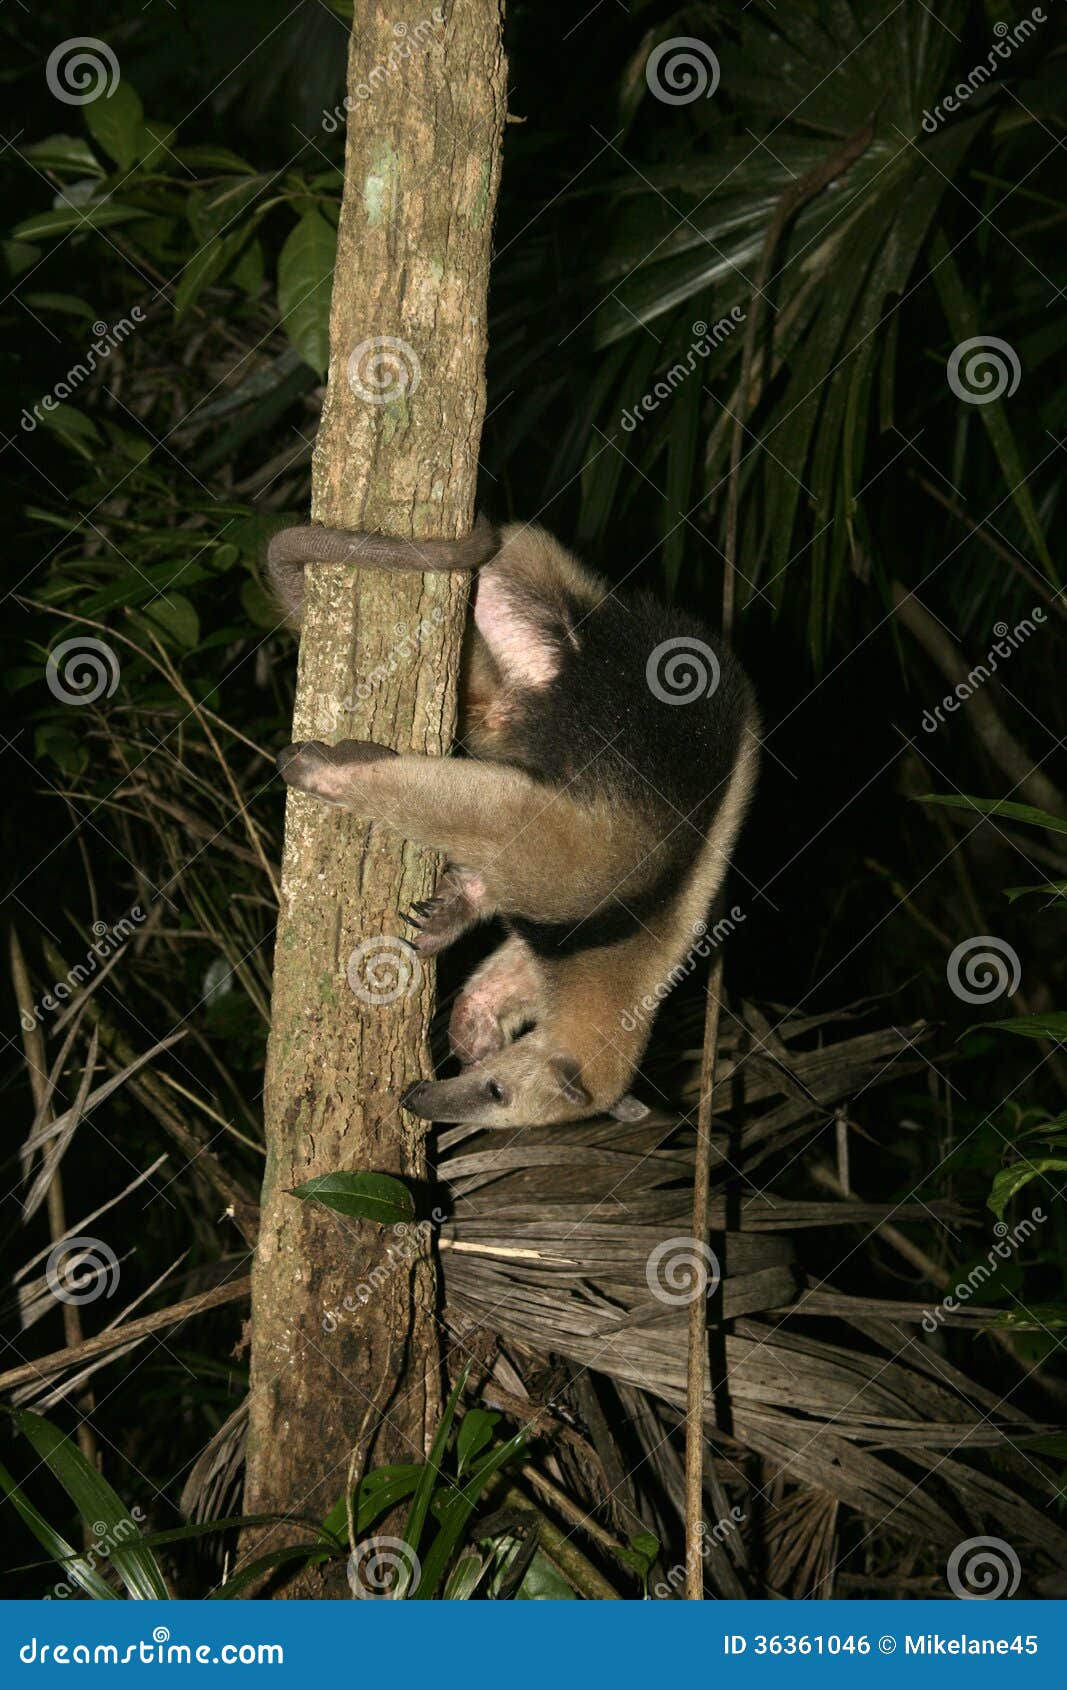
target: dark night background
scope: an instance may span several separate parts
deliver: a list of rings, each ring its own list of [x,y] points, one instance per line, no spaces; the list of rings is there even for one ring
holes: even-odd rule
[[[718,624],[733,427],[743,426],[737,646],[758,691],[767,738],[760,783],[729,894],[745,915],[726,960],[731,1005],[828,1018],[808,1047],[866,1026],[899,1030],[900,1052],[849,1107],[852,1189],[868,1201],[955,1205],[906,1223],[910,1260],[865,1228],[803,1234],[805,1269],[866,1297],[937,1302],[923,1259],[954,1280],[989,1248],[994,1181],[1019,1168],[1006,1218],[1042,1203],[1048,1221],[981,1292],[1012,1352],[985,1331],[938,1335],[936,1352],[1044,1426],[1062,1423],[1067,1295],[1064,908],[1063,496],[1064,492],[1063,19],[1058,5],[953,115],[925,130],[921,119],[1027,14],[996,4],[816,0],[789,6],[602,4],[509,6],[505,27],[511,88],[492,288],[481,505],[499,520],[537,518],[612,579],[645,586]],[[210,711],[269,854],[279,855],[284,794],[262,755],[287,740],[295,648],[265,602],[260,565],[267,534],[307,510],[310,448],[323,389],[322,320],[286,325],[277,261],[300,219],[337,220],[343,136],[322,123],[342,97],[350,5],[155,3],[4,8],[6,215],[4,490],[7,544],[4,864],[8,914],[38,995],[57,974],[46,945],[77,962],[96,923],[152,909],[99,994],[117,1041],[99,1059],[113,1070],[183,1023],[188,1037],[153,1066],[198,1095],[201,1126],[225,1118],[224,1155],[243,1183],[256,1186],[273,915],[269,891],[204,733],[172,679]],[[96,1374],[94,1423],[106,1478],[159,1529],[172,1524],[189,1465],[244,1392],[232,1306]],[[128,1300],[170,1276],[145,1309],[212,1285],[242,1245],[193,1181],[178,1177],[152,1202],[140,1190],[108,1214]],[[12,996],[5,1025],[4,1368],[64,1343],[57,1308],[21,1327],[14,1275],[50,1238],[44,1207],[27,1220],[19,1147],[35,1110]],[[619,421],[708,324],[751,302],[760,253],[781,195],[860,134],[863,148],[785,228],[762,293],[759,390],[742,395],[740,331],[632,433]],[[68,1221],[97,1210],[169,1146],[143,1096],[121,1087],[76,1135],[63,1161]],[[109,140],[84,108],[51,98],[44,67],[57,42],[85,32],[107,39],[154,132],[127,106]],[[79,711],[46,687],[45,657],[81,616],[162,655],[164,669],[123,646],[118,696]],[[1044,616],[980,692],[1022,760],[1014,779],[973,699],[930,733],[922,720],[953,688],[919,627],[937,630],[968,670],[1037,607]],[[843,1524],[838,1554],[886,1593],[939,1594],[937,1563],[890,1521],[868,1543],[859,1523]],[[679,1108],[691,1093],[703,980],[692,979],[661,1012],[646,1072]],[[675,36],[713,42],[722,74],[714,97],[675,106],[651,97],[643,68],[656,43]],[[961,400],[946,377],[953,348],[980,336],[1010,347],[1019,385],[988,405]],[[145,320],[45,425],[19,421],[82,356],[95,320],[114,324],[139,304]],[[1021,959],[1019,991],[968,1002],[950,988],[950,956],[980,934]],[[812,1195],[814,1163],[834,1163],[834,1127],[824,1119],[761,1174],[775,1191]],[[78,1531],[67,1495],[5,1428],[0,1459],[68,1538]],[[1048,1520],[1062,1523],[1063,1439],[1050,1433],[1032,1458]],[[167,1564],[181,1594],[200,1594],[219,1574],[201,1541]],[[924,804],[925,794],[1026,804],[1054,819]],[[57,1084],[62,1109],[75,1097],[90,1027],[85,1022]],[[8,1564],[42,1558],[7,1505]],[[1049,1553],[1030,1546],[1023,1595],[1048,1591]],[[130,213],[89,227],[68,210],[106,201]],[[17,1573],[6,1594],[40,1594],[48,1568]],[[78,1419],[70,1399],[41,1409],[69,1432]],[[478,947],[444,968],[446,995]],[[894,583],[912,595],[913,617],[894,612]],[[114,1316],[85,1309],[87,1334]],[[62,1046],[44,1017],[49,1063]],[[781,1593],[806,1593],[794,1567]]]

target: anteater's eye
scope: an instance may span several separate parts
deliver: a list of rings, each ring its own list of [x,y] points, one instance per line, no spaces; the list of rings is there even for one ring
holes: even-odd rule
[[[486,1087],[488,1096],[495,1102],[500,1103],[504,1101],[504,1093],[502,1089],[495,1080],[489,1080]]]

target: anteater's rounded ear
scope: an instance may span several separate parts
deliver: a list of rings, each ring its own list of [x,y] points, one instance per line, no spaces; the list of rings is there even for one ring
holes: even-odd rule
[[[647,1117],[650,1112],[649,1106],[642,1103],[632,1094],[626,1093],[616,1103],[609,1108],[608,1114],[619,1121],[628,1122],[637,1122]]]
[[[577,1106],[585,1106],[591,1103],[592,1099],[580,1080],[581,1069],[576,1060],[567,1054],[551,1058],[550,1065],[552,1072],[564,1097],[571,1103]]]

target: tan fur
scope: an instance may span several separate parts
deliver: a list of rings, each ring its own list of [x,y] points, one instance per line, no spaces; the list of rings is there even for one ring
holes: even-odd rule
[[[676,855],[639,808],[585,779],[581,797],[527,776],[509,740],[519,691],[549,686],[560,665],[560,640],[580,646],[576,627],[610,590],[546,532],[514,524],[494,537],[491,553],[485,526],[466,542],[411,542],[309,529],[288,531],[272,545],[272,575],[296,620],[302,603],[302,564],[332,557],[337,546],[353,562],[393,568],[484,566],[476,582],[461,679],[461,739],[479,760],[398,755],[366,742],[292,745],[278,759],[288,784],[447,853],[450,864],[433,899],[420,907],[415,947],[433,955],[475,922],[499,913],[538,924],[573,924],[634,900],[663,881]],[[686,955],[701,946],[704,919],[719,891],[755,780],[757,722],[754,713],[713,822],[673,892],[629,936],[615,943],[575,950],[547,959],[514,935],[476,970],[457,1000],[449,1029],[454,1051],[468,1065],[456,1079],[418,1084],[404,1098],[407,1108],[427,1118],[511,1127],[574,1120],[612,1109],[629,1120],[643,1108],[625,1094],[645,1047],[653,1015],[630,1013],[644,1001],[660,997]]]
[[[282,771],[287,781],[327,802],[391,826],[408,838],[444,850],[457,866],[477,873],[484,882],[482,913],[486,918],[500,908],[520,909],[532,919],[551,922],[593,914],[602,903],[636,893],[652,879],[658,845],[646,821],[608,806],[582,803],[510,767],[468,760],[393,755],[367,761],[359,755],[361,742],[344,741],[331,748],[314,742],[294,748]],[[634,865],[620,876],[619,863]]]

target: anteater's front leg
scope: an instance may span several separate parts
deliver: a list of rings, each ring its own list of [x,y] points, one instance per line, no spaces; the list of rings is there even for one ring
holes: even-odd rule
[[[372,742],[344,741],[332,747],[316,741],[290,746],[279,755],[279,769],[288,784],[321,800],[391,826],[410,839],[443,851],[463,875],[462,890],[476,920],[501,911],[550,922],[579,917],[614,895],[626,873],[620,870],[618,833],[597,810],[510,767],[471,760],[398,755]]]

